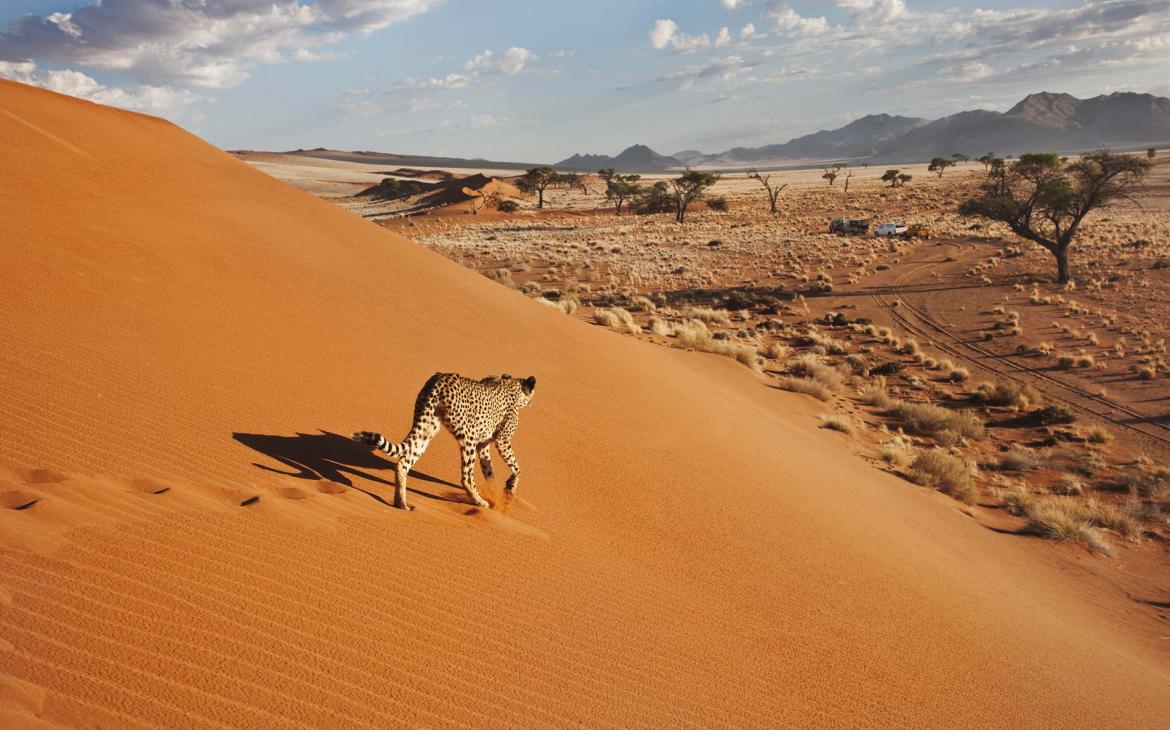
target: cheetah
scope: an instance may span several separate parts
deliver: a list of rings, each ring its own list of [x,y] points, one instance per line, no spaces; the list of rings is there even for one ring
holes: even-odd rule
[[[516,490],[520,471],[511,444],[518,422],[518,411],[531,402],[536,382],[535,376],[517,380],[508,374],[486,377],[477,381],[452,373],[435,373],[426,383],[417,396],[411,430],[401,443],[392,443],[379,433],[364,431],[352,434],[353,440],[381,450],[398,459],[396,466],[396,488],[394,506],[406,510],[412,509],[406,504],[407,475],[443,424],[456,437],[461,449],[462,485],[473,503],[482,507],[490,506],[475,488],[475,459],[477,454],[485,477],[493,477],[489,446],[493,443],[512,472],[505,485],[508,491]]]

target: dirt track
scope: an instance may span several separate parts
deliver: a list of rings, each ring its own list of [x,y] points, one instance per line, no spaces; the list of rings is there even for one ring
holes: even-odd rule
[[[1015,354],[1013,337],[985,341],[980,334],[986,330],[991,308],[1009,296],[1002,287],[985,287],[977,279],[963,275],[972,265],[1003,247],[1001,243],[953,240],[928,243],[912,248],[900,266],[873,278],[865,289],[877,306],[873,319],[905,331],[908,335],[919,338],[984,377],[1025,382],[1044,393],[1048,399],[1081,414],[1110,424],[1119,430],[1118,436],[1137,447],[1163,452],[1170,448],[1170,418],[1156,405],[1161,399],[1144,399],[1132,390],[1112,389],[1108,397],[1100,395],[1103,373],[1095,371],[1062,370],[1037,364],[1035,356]],[[1041,317],[1033,313],[1026,325],[1034,326]],[[1031,308],[1024,304],[1019,309],[1027,317]]]

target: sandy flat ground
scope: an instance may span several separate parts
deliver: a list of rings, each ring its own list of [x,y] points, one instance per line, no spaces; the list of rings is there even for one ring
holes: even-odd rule
[[[1170,713],[1165,645],[1152,639],[1156,626],[1025,543],[1000,539],[944,499],[865,466],[836,434],[809,428],[820,406],[772,388],[729,359],[656,347],[563,316],[396,235],[262,174],[166,122],[92,104],[0,81],[0,131],[8,141],[0,202],[6,245],[0,248],[0,492],[0,724],[11,727],[403,727],[1156,726]],[[433,372],[536,374],[537,398],[522,415],[516,446],[524,476],[514,501],[490,481],[484,490],[494,509],[473,509],[460,489],[453,440],[440,436],[418,465],[410,514],[390,509],[392,465],[339,436],[363,427],[404,434],[419,385]]]

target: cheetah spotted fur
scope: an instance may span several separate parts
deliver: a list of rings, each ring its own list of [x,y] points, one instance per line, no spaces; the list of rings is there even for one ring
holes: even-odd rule
[[[392,443],[379,433],[365,431],[354,433],[352,438],[397,458],[395,507],[408,510],[406,495],[408,474],[442,424],[454,435],[460,445],[462,466],[462,485],[473,503],[479,506],[489,506],[475,488],[475,461],[477,454],[485,477],[493,477],[489,446],[493,443],[512,472],[505,487],[510,491],[516,489],[520,471],[512,448],[511,439],[517,428],[519,410],[531,402],[535,386],[536,378],[516,379],[507,374],[474,380],[452,373],[435,373],[417,395],[412,428],[400,443]]]

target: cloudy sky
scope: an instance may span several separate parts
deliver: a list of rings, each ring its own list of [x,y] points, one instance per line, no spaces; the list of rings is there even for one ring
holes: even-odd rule
[[[0,4],[0,75],[105,103],[169,117],[224,148],[286,149],[317,146],[549,162],[576,152],[615,153],[630,143],[645,143],[666,154],[692,147],[708,152],[777,142],[878,112],[934,117],[969,108],[1005,110],[1028,92],[1047,90],[1087,96],[1124,89],[1170,95],[1170,0],[595,0],[587,3],[552,0],[3,0]]]

